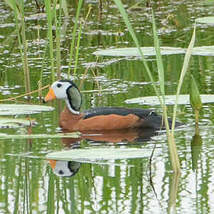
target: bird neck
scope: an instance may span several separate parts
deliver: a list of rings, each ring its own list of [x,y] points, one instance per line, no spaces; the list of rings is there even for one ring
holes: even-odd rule
[[[65,101],[68,109],[72,114],[79,115],[80,113],[80,112],[73,109],[69,100],[67,98]]]

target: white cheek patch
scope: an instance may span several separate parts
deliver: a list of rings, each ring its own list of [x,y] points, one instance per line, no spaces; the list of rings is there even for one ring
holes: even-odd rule
[[[58,176],[63,176],[61,177],[66,176],[72,176],[73,173],[72,173],[68,167],[68,162],[66,161],[57,161],[54,171],[54,175],[55,174]]]
[[[53,88],[55,94],[58,100],[59,99],[67,99],[67,95],[66,92],[67,88],[71,87],[70,86],[70,83],[69,82],[65,82],[61,83],[57,81],[58,82],[54,82],[51,87],[52,87],[52,90]],[[56,86],[59,84],[61,84],[61,87]]]

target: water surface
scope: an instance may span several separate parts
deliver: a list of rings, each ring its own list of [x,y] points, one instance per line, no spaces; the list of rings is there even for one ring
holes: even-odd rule
[[[186,125],[175,133],[177,146],[181,164],[181,176],[178,181],[171,170],[165,133],[154,134],[144,132],[134,133],[128,138],[125,133],[120,133],[120,138],[110,137],[106,138],[60,139],[0,140],[0,186],[0,213],[120,213],[156,213],[167,213],[174,209],[179,213],[214,213],[214,186],[213,169],[214,161],[213,126],[214,120],[213,115],[214,107],[211,103],[203,106],[200,118],[200,135],[195,135],[194,115],[189,105],[179,105],[177,119]],[[117,106],[151,108],[161,114],[160,106],[141,106],[136,104],[128,105],[123,101],[134,97],[155,95],[145,71],[142,62],[136,59],[103,57],[97,60],[92,53],[97,50],[106,48],[133,47],[134,44],[114,4],[108,1],[103,1],[102,17],[99,17],[99,7],[97,1],[86,1],[81,16],[85,17],[90,3],[93,11],[85,26],[81,37],[80,56],[76,75],[74,80],[78,86],[84,80],[81,90],[107,89],[99,92],[83,93],[83,109],[100,106]],[[205,4],[201,1],[165,1],[151,2],[155,11],[158,31],[162,46],[187,47],[190,40],[195,18],[212,15],[214,6]],[[0,100],[25,93],[22,67],[15,30],[14,17],[12,12],[4,2],[0,2]],[[49,161],[44,158],[47,153],[67,149],[90,148],[102,148],[102,147],[125,148],[140,148],[145,150],[145,157],[138,159],[113,160],[102,163],[81,163],[77,169],[77,173],[71,177],[63,177],[52,171]],[[29,65],[30,69],[32,90],[37,89],[37,84],[43,70],[43,85],[51,83],[50,63],[48,53],[44,55],[46,43],[47,26],[45,17],[35,19],[31,17],[39,12],[31,1],[26,1],[26,16]],[[202,94],[214,93],[214,57],[194,56],[182,89],[182,93],[188,93],[190,76],[193,72]],[[14,129],[5,128],[0,131],[7,134],[24,134],[29,133],[54,134],[60,131],[58,120],[63,104],[54,101],[55,111],[29,115],[38,122],[31,128],[22,127]],[[127,1],[126,6],[131,22],[136,30],[141,46],[152,46],[153,42],[149,6],[143,3],[136,7],[131,7],[139,1]],[[178,78],[182,67],[183,55],[172,55],[163,57],[166,74],[166,93],[171,94],[175,93]],[[62,76],[66,77],[71,34],[76,7],[76,0],[68,3],[70,18],[67,24],[66,37],[61,43],[62,65]],[[212,45],[214,40],[213,26],[200,26],[197,31],[196,46]],[[151,56],[148,60],[154,76],[157,77],[155,59]],[[32,100],[33,104],[41,104],[37,94],[33,94]],[[84,74],[89,65],[91,66],[86,75]],[[26,98],[18,101],[27,103]],[[173,108],[169,107],[169,115]],[[16,116],[21,119],[26,116]],[[61,165],[66,166],[67,162]]]

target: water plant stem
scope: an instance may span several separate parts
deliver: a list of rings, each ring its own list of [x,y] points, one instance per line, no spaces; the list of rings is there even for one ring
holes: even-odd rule
[[[62,7],[62,0],[59,0],[59,14],[57,17],[56,9],[54,11],[55,22],[56,30],[56,65],[57,75],[57,79],[60,79],[61,75],[61,55],[60,44],[61,32],[60,27],[61,29],[61,19],[62,13],[61,15]],[[56,8],[57,0],[55,0],[55,8]]]
[[[139,52],[143,63],[146,71],[150,79],[155,92],[160,102],[160,103],[162,107],[162,100],[160,96],[160,92],[158,88],[156,87],[154,79],[147,63],[143,53],[141,49],[137,38],[130,22],[129,21],[128,16],[121,1],[122,0],[114,0],[114,1],[118,8],[128,29],[129,32],[132,37],[133,40]]]
[[[76,14],[75,21],[72,33],[72,38],[70,48],[69,62],[68,71],[68,76],[72,75],[71,74],[71,68],[73,57],[74,51],[74,47],[76,39],[76,35],[78,22],[81,8],[83,3],[83,0],[79,0],[78,2],[78,6]]]
[[[25,86],[25,92],[27,92],[27,93],[31,91],[30,82],[30,76],[28,63],[27,50],[27,43],[25,31],[25,27],[24,12],[24,4],[23,0],[21,2],[21,15],[22,13],[21,20],[21,33],[22,37],[23,51],[22,61],[23,61],[24,78]]]
[[[153,28],[154,44],[156,52],[156,60],[157,64],[159,81],[160,85],[160,90],[162,101],[163,101],[162,106],[164,122],[166,129],[168,138],[167,142],[168,142],[169,153],[172,166],[174,173],[179,173],[180,171],[180,164],[176,146],[174,138],[173,132],[174,131],[170,130],[167,113],[167,107],[165,103],[165,92],[164,69],[162,57],[160,50],[159,40],[158,38],[155,20],[153,10],[152,12],[152,24]]]
[[[52,82],[56,81],[55,80],[55,76],[54,61],[54,56],[53,51],[54,53],[53,42],[53,36],[52,29],[53,31],[52,21],[54,12],[53,14],[52,11],[51,6],[51,2],[52,1],[48,0],[43,1],[45,2],[45,9],[47,14],[48,26],[48,33],[49,47],[49,51],[51,66],[51,72]],[[54,10],[57,8],[53,8]]]
[[[184,61],[180,76],[177,88],[176,97],[176,98],[173,111],[172,125],[171,130],[172,128],[172,133],[174,133],[175,123],[177,110],[178,100],[181,89],[182,84],[186,73],[187,71],[191,56],[192,52],[195,42],[195,37],[196,27],[196,23],[194,26],[192,37],[186,52],[184,59]]]
[[[22,61],[22,65],[24,74],[24,79],[25,91],[26,93],[30,92],[31,88],[30,85],[30,75],[28,63],[27,50],[27,43],[25,31],[25,27],[24,10],[24,2],[23,0],[19,1],[13,0],[5,0],[5,1],[12,9],[14,13],[15,20],[16,26],[17,35],[19,44],[19,48]],[[21,19],[21,23],[20,21]]]
[[[155,84],[154,79],[145,59],[145,58],[140,47],[138,40],[132,27],[130,22],[129,21],[128,16],[125,10],[121,1],[119,0],[114,0],[114,1],[118,8],[122,16],[136,46],[141,56],[144,66],[151,81],[153,87],[158,98],[163,111],[163,116],[167,133],[168,144],[170,156],[171,163],[174,173],[180,173],[180,165],[176,146],[175,144],[173,131],[171,131],[168,122],[167,112],[167,108],[165,104],[165,91],[164,86],[165,88],[164,75],[164,71],[162,59],[160,51],[160,47],[155,24],[154,15],[152,11],[152,15],[153,29],[154,38],[154,42],[156,53],[156,58],[158,70],[158,74],[160,86],[160,88],[158,88]]]
[[[22,97],[32,95],[30,94],[38,93],[38,92],[50,87],[50,85],[45,85],[47,86],[44,86],[36,90],[26,93],[13,97],[12,97],[5,99],[0,100],[0,102],[5,102],[17,100],[17,99]]]
[[[76,74],[78,61],[79,57],[79,52],[80,42],[82,31],[83,23],[81,23],[79,29],[77,43],[76,48],[75,59],[74,72],[72,73]]]

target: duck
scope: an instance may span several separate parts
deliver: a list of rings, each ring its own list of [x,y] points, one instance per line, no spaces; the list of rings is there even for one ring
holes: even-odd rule
[[[166,128],[164,126],[162,117],[152,110],[148,109],[135,108],[117,107],[98,107],[83,111],[80,111],[82,102],[82,96],[79,89],[75,83],[71,80],[58,80],[53,83],[50,87],[48,92],[44,99],[44,103],[57,99],[64,100],[66,104],[64,110],[60,114],[59,124],[63,131],[77,131],[81,132],[88,131],[114,130],[125,129],[137,129],[135,128],[159,130]],[[171,119],[169,119],[169,123],[171,124]]]

